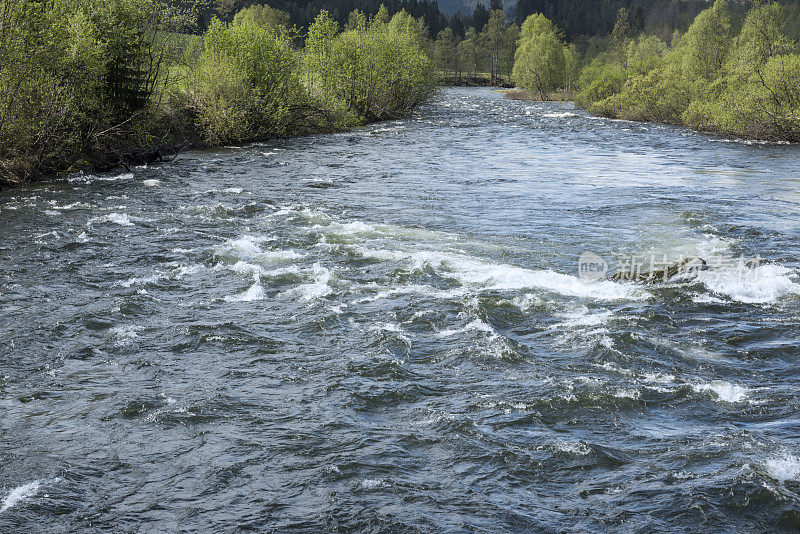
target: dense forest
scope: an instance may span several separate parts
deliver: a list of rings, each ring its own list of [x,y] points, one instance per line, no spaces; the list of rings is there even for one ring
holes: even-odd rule
[[[237,11],[254,4],[268,4],[289,14],[289,23],[301,29],[307,28],[321,10],[327,10],[340,25],[346,24],[350,13],[358,9],[368,16],[375,15],[383,4],[391,16],[402,9],[414,17],[424,19],[429,37],[434,38],[445,28],[450,28],[456,38],[465,38],[470,26],[481,32],[494,10],[502,10],[508,23],[515,22],[519,27],[531,14],[542,14],[562,30],[565,38],[583,48],[587,39],[611,35],[619,10],[625,8],[630,15],[631,28],[635,31],[644,31],[667,40],[674,30],[685,31],[697,15],[709,6],[708,0],[520,0],[514,2],[498,0],[329,0],[208,0],[190,4],[189,8],[198,13],[195,26],[203,32],[214,16],[230,21]],[[733,0],[728,8],[736,15],[742,15],[754,3],[750,0]],[[797,0],[782,0],[782,5],[800,5]],[[181,7],[186,8],[188,0],[183,0]]]

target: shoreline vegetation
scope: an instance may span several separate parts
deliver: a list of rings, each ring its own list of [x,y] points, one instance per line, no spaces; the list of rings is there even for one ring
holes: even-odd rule
[[[206,148],[316,133],[340,131],[366,123],[405,117],[436,91],[436,67],[425,49],[425,24],[402,10],[390,17],[384,6],[371,17],[355,10],[344,28],[322,10],[304,35],[287,26],[285,13],[265,6],[252,6],[239,11],[229,24],[214,18],[203,36],[179,34],[171,30],[184,23],[180,13],[152,0],[4,0],[0,21],[0,184],[15,185],[90,169],[100,171],[158,161],[189,148]]]
[[[766,141],[800,142],[800,47],[798,43],[797,10],[774,2],[757,2],[743,14],[733,14],[726,0],[716,0],[710,7],[699,13],[684,33],[676,31],[668,43],[654,35],[632,32],[628,10],[620,9],[617,21],[606,47],[592,58],[577,59],[563,39],[563,33],[542,15],[532,15],[522,24],[512,78],[528,94],[546,100],[553,91],[576,88],[574,102],[593,114],[632,121],[674,124],[709,133]],[[525,98],[515,93],[508,93],[509,98]]]
[[[265,5],[252,5],[230,15],[228,23],[213,17],[202,34],[187,33],[198,13],[163,4],[161,0],[0,0],[0,185],[15,185],[84,170],[102,171],[162,161],[183,150],[233,145],[309,134],[341,131],[368,123],[405,117],[434,94],[437,85],[517,88],[503,94],[513,100],[572,101],[596,115],[629,120],[683,125],[699,131],[767,141],[800,141],[800,7],[769,1],[733,5],[718,0],[666,40],[647,30],[636,13],[620,8],[611,35],[567,43],[564,32],[542,14],[531,14],[520,25],[507,21],[499,0],[493,0],[489,11],[480,4],[472,18],[475,25],[459,32],[447,26],[431,38],[424,17],[414,18],[401,8],[392,16],[384,5],[370,16],[356,9],[342,25],[323,9],[303,31],[289,24],[290,14]]]
[[[556,101],[571,100],[594,115],[641,122],[654,122],[679,125],[707,133],[772,142],[783,141],[800,142],[800,7],[795,3],[760,0],[730,4],[725,0],[717,0],[686,22],[685,31],[676,30],[665,40],[656,33],[649,33],[637,14],[621,7],[610,35],[593,41],[589,47],[567,42],[564,32],[544,15],[535,13],[527,17],[518,28],[515,24],[505,25],[502,11],[492,11],[481,33],[470,27],[462,41],[454,37],[448,28],[440,32],[433,47],[440,71],[453,73],[453,80],[491,66],[490,85],[495,85],[500,73],[509,71],[508,79],[520,90],[504,92],[505,97],[514,100]]]

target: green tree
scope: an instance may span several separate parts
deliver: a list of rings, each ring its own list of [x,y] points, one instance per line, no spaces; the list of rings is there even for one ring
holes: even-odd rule
[[[547,99],[547,93],[563,85],[565,68],[564,45],[560,33],[550,20],[543,15],[538,14],[529,16],[522,25],[519,44],[516,54],[512,76],[517,84],[532,93],[538,93],[542,99]]]
[[[617,61],[627,76],[628,72],[628,62],[627,53],[630,40],[630,16],[627,8],[620,8],[618,12],[617,18],[611,35],[612,49]]]
[[[503,39],[499,62],[500,65],[499,70],[503,72],[507,79],[511,79],[517,45],[520,35],[520,27],[515,23],[511,23],[506,29]]]
[[[459,69],[458,52],[458,42],[450,28],[446,28],[440,31],[434,44],[434,54],[439,70],[447,74],[451,72],[455,73]]]
[[[579,63],[580,59],[577,48],[573,43],[564,47],[564,79],[563,86],[566,90],[571,91],[576,83],[579,72]]]
[[[254,4],[237,12],[233,20],[233,25],[241,25],[247,23],[253,23],[259,26],[269,28],[276,32],[280,31],[281,28],[288,31],[290,18],[288,13],[271,7],[267,5],[262,5]]]
[[[476,75],[479,69],[482,52],[482,47],[480,42],[480,38],[474,27],[470,27],[467,31],[463,40],[459,43],[458,48],[461,63],[463,64],[468,76],[472,76]]]
[[[505,39],[505,16],[501,10],[495,10],[491,12],[488,22],[485,25],[481,34],[481,38],[486,54],[487,61],[490,72],[490,82],[494,84],[497,79],[498,69],[500,65]]]
[[[214,19],[205,35],[205,48],[200,57],[194,81],[195,106],[201,123],[212,143],[229,143],[283,134],[289,125],[291,103],[299,93],[299,85],[294,68],[294,59],[289,36],[277,34],[270,28],[247,18],[239,24],[228,24]]]

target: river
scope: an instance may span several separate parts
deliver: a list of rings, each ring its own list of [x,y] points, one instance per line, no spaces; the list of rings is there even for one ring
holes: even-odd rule
[[[512,102],[485,88],[445,89],[413,117],[347,132],[184,154],[171,163],[108,174],[81,175],[0,193],[0,307],[0,531],[325,531],[467,532],[472,531],[787,531],[800,525],[800,147],[721,139],[680,128],[595,118],[567,103]],[[717,267],[690,277],[649,285],[580,278],[577,258],[589,251],[614,264],[614,258],[699,256]],[[757,258],[745,273],[729,258]]]

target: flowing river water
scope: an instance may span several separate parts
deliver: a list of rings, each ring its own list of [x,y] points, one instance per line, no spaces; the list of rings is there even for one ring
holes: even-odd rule
[[[570,104],[509,101],[486,89],[447,89],[411,118],[342,133],[185,154],[172,163],[120,173],[81,176],[0,193],[0,332],[0,532],[16,531],[358,531],[741,531],[790,530],[800,525],[800,147],[725,140],[673,127],[594,118]],[[618,255],[700,256],[710,262],[732,257],[760,258],[761,264],[745,277],[716,271],[653,285],[578,278],[578,257],[588,250],[612,261]]]

